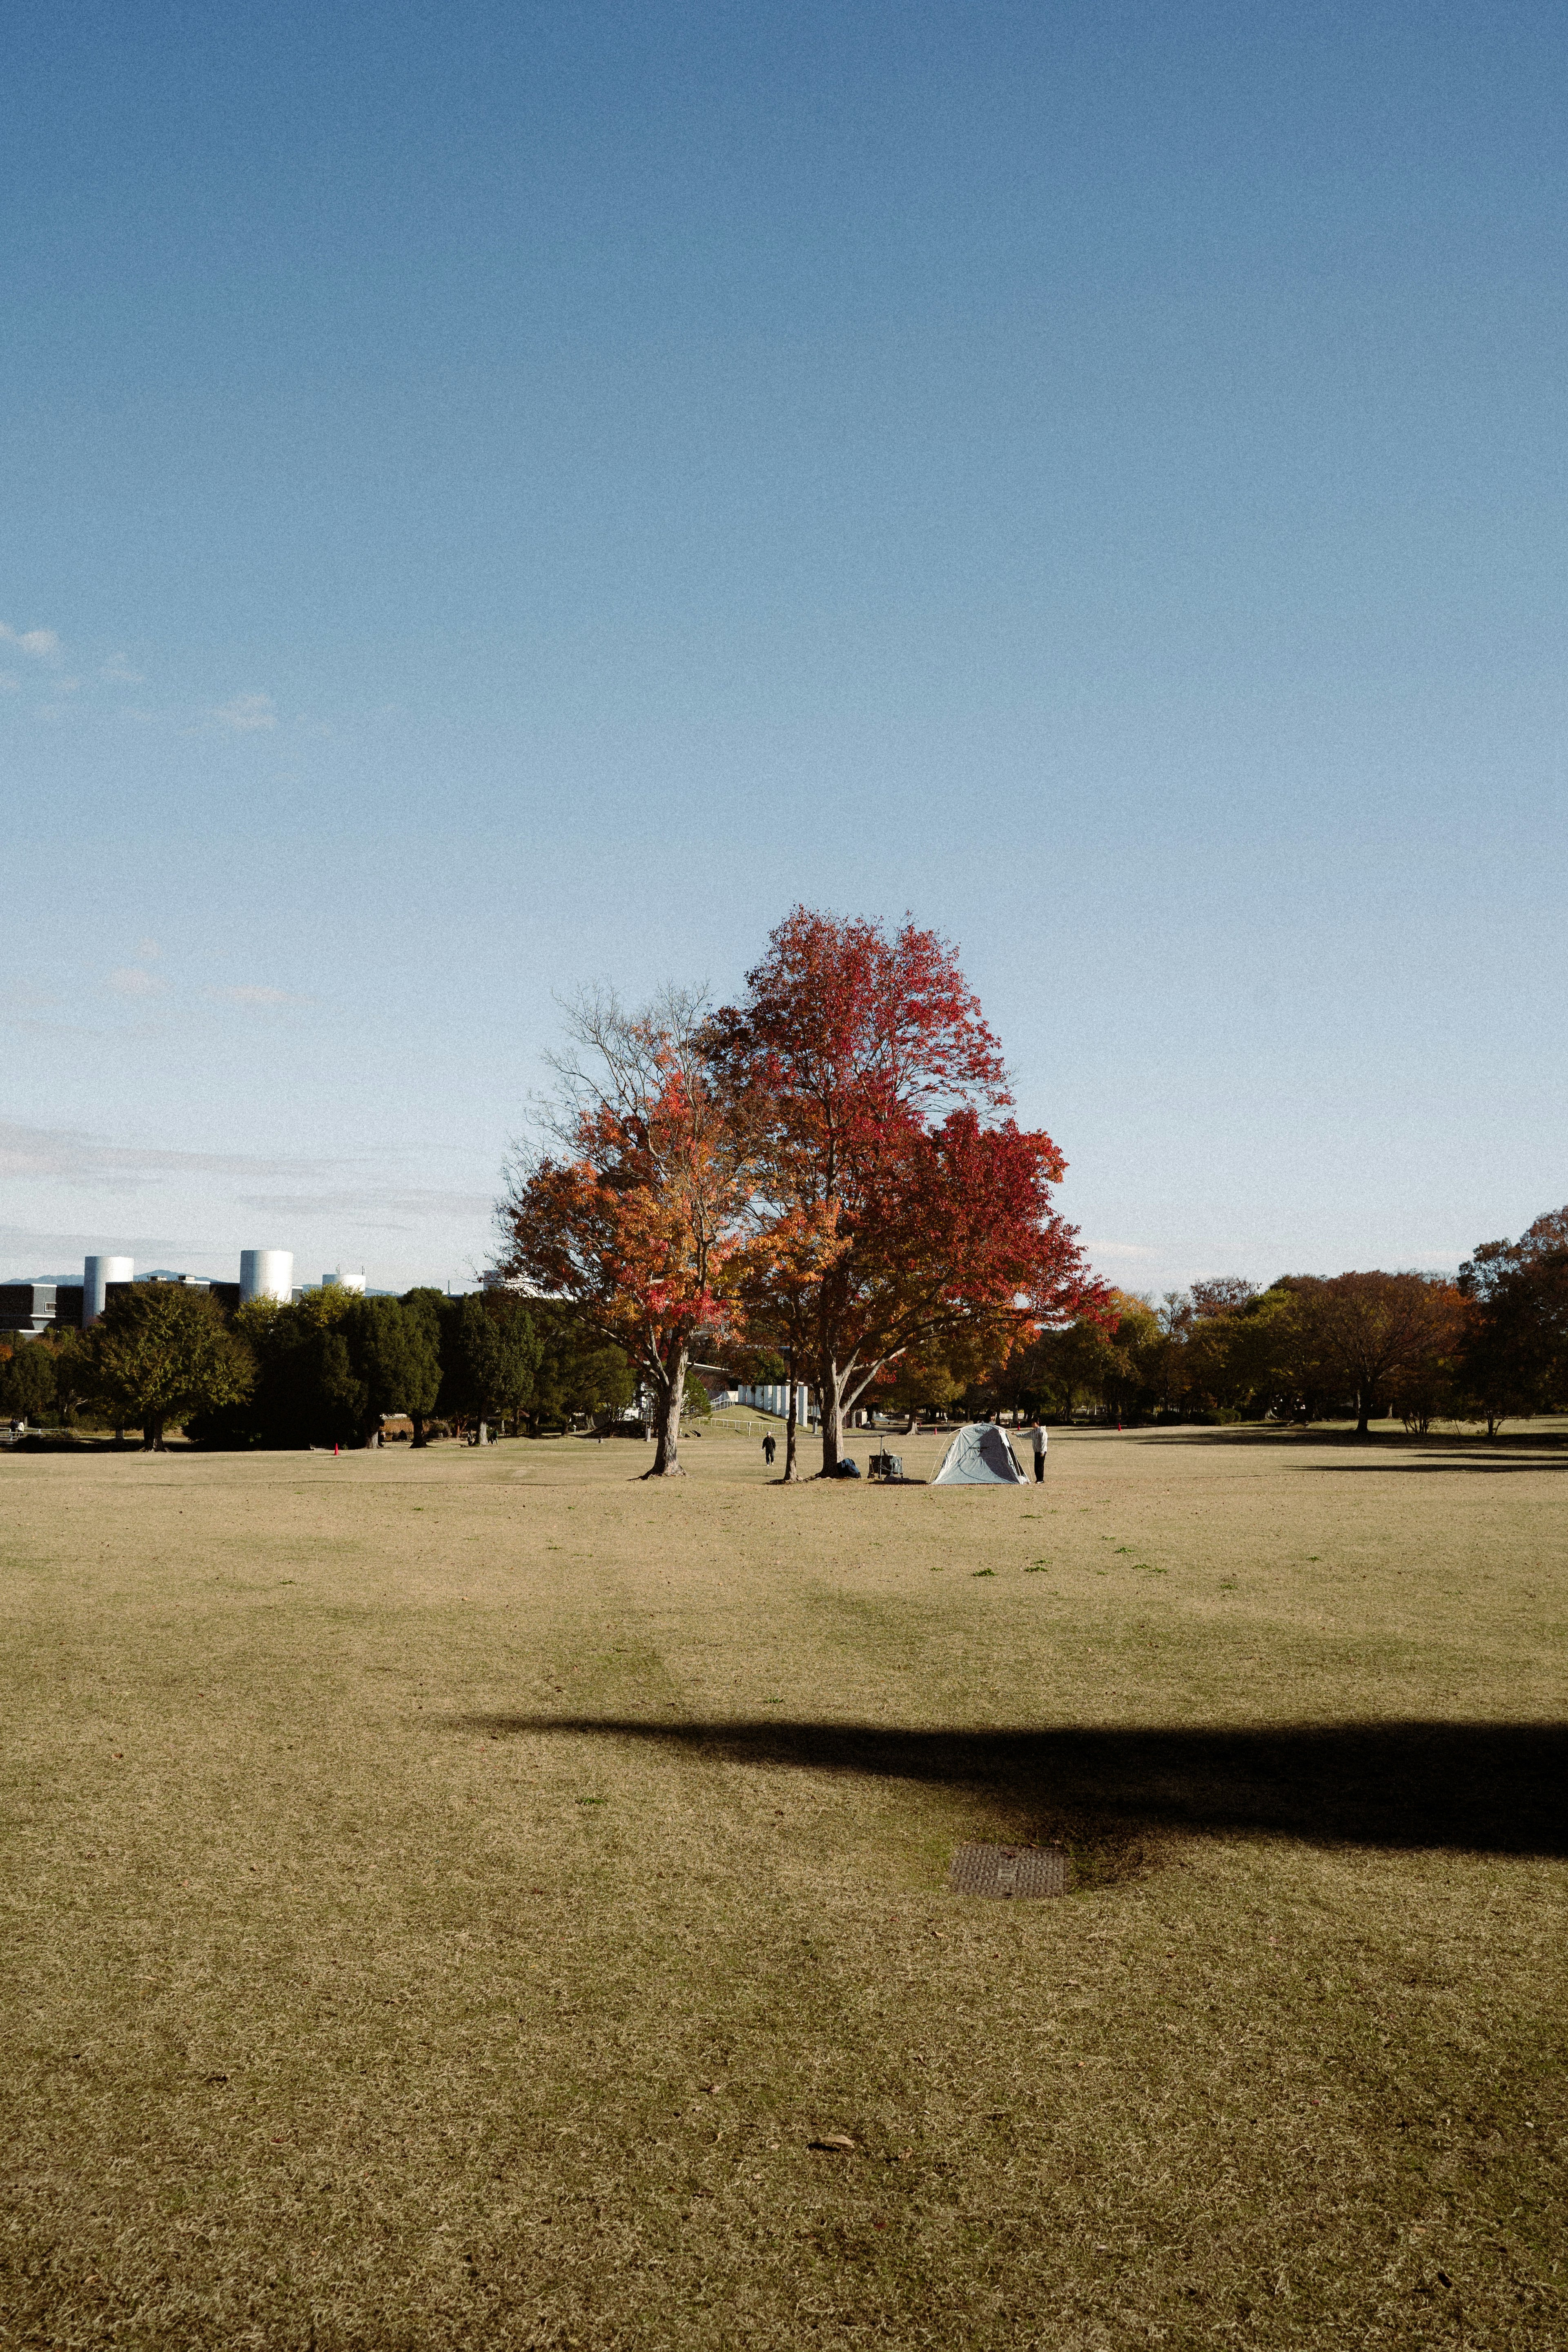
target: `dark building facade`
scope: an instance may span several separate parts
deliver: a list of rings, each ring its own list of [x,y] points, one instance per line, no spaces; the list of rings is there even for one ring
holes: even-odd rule
[[[81,1329],[83,1321],[84,1284],[37,1281],[0,1284],[0,1334],[26,1338],[54,1330]],[[105,1304],[142,1284],[170,1281],[209,1291],[214,1296],[226,1316],[233,1314],[241,1301],[240,1284],[205,1279],[170,1272],[150,1274],[132,1281],[111,1282],[105,1286]]]

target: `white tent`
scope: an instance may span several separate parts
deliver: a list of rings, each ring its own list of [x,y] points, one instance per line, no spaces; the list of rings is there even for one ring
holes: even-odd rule
[[[1027,1485],[1029,1480],[1001,1428],[992,1422],[966,1425],[955,1433],[931,1484]]]

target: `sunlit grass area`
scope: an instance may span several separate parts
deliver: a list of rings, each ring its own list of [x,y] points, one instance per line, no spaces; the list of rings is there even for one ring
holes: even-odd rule
[[[1059,1435],[1043,1489],[770,1485],[757,1444],[691,1440],[687,1481],[643,1486],[639,1443],[562,1441],[347,1455],[27,1456],[0,1460],[6,1676],[4,2342],[139,2347],[1559,2346],[1564,2338],[1564,1504],[1562,1433],[1363,1444],[1223,1433]],[[946,1891],[948,1858],[969,1838],[1065,1843],[1075,1891],[1057,1902],[995,1904]],[[911,1474],[935,1465],[936,1440],[898,1440]]]

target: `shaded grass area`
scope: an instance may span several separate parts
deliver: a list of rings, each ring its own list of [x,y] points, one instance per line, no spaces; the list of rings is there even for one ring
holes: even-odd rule
[[[1508,1479],[1408,1477],[1434,1446],[1381,1445],[1382,1477],[1328,1477],[1342,1450],[1170,1441],[1061,1440],[1043,1491],[777,1489],[727,1446],[672,1491],[636,1486],[628,1449],[501,1445],[487,1455],[41,1460],[0,1464],[6,1681],[4,2323],[16,2344],[150,2346],[1555,2345],[1563,2339],[1563,1539],[1552,1460]],[[1062,1902],[1007,1906],[948,1895],[946,1859],[963,1838],[1060,1835],[1075,1848],[1079,1891]]]
[[[1405,1723],[1226,1729],[915,1732],[826,1721],[658,1725],[635,1719],[500,1716],[466,1719],[494,1737],[557,1733],[574,1738],[653,1740],[735,1760],[949,1785],[1023,1811],[1038,1843],[1085,1827],[1273,1832],[1320,1843],[1561,1856],[1568,1853],[1568,1727],[1554,1725]]]

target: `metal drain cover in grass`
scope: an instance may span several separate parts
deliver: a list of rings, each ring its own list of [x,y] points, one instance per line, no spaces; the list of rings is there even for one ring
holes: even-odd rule
[[[1068,1893],[1068,1854],[1062,1850],[968,1843],[956,1850],[950,1868],[949,1887],[954,1893],[1010,1899],[1059,1896]]]

